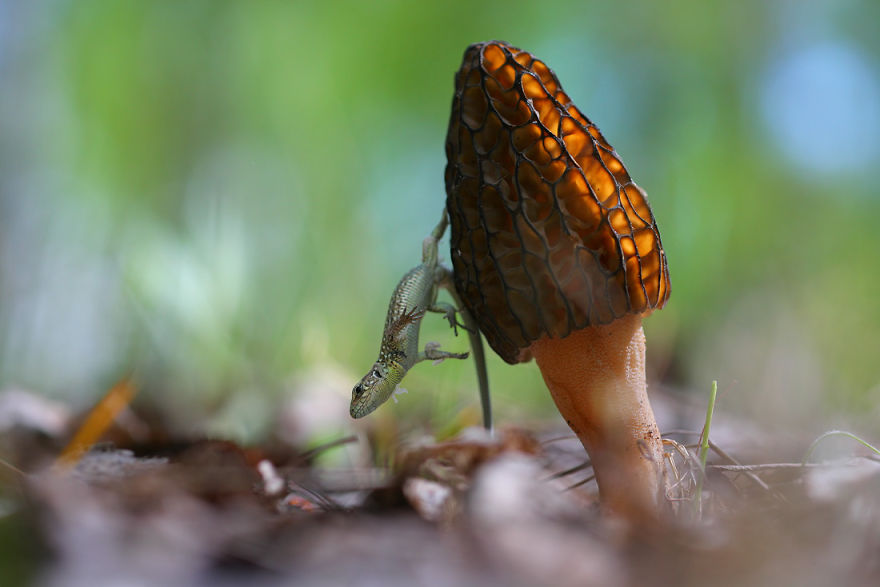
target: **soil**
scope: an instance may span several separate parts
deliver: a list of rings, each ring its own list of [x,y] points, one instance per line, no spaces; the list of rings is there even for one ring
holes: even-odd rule
[[[55,421],[38,396],[20,392],[0,405],[0,583],[60,585],[373,585],[833,585],[880,585],[880,461],[858,443],[847,458],[805,465],[767,453],[760,463],[748,447],[726,446],[711,452],[698,507],[694,445],[699,437],[691,431],[666,434],[674,485],[669,492],[670,515],[658,524],[628,524],[602,514],[584,450],[568,430],[499,429],[493,436],[468,428],[451,440],[397,446],[388,466],[339,465],[332,452],[356,449],[375,462],[378,453],[370,438],[343,437],[319,447],[296,447],[272,437],[260,445],[244,447],[227,440],[183,437],[165,428],[160,420],[139,418],[136,426],[116,423],[100,443],[70,462],[57,460],[80,420]]]

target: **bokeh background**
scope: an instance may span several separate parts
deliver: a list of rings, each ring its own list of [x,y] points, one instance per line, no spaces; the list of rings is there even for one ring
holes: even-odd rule
[[[419,261],[421,239],[438,221],[443,205],[444,142],[455,72],[467,44],[498,37],[532,52],[552,66],[577,105],[596,122],[649,195],[668,256],[673,284],[669,306],[646,321],[651,390],[705,396],[712,379],[720,381],[720,408],[767,425],[827,427],[848,421],[868,435],[880,433],[880,192],[880,3],[869,0],[706,2],[510,2],[292,1],[274,2],[77,0],[48,2],[0,2],[0,389],[24,388],[86,410],[120,377],[134,371],[142,388],[137,403],[160,407],[192,429],[247,440],[257,440],[292,401],[310,438],[337,436],[351,426],[346,410],[350,389],[375,358],[388,297],[400,275]],[[378,422],[422,422],[438,430],[452,422],[478,421],[473,366],[448,362],[414,369],[404,383],[411,393],[372,416]],[[558,418],[534,364],[509,367],[493,356],[489,369],[499,421],[525,423]],[[463,350],[439,316],[427,317],[422,338]]]

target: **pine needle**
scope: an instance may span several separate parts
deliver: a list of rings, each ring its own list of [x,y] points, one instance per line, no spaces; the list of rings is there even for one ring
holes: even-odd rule
[[[137,391],[135,386],[130,377],[126,377],[111,388],[91,411],[70,442],[64,449],[54,465],[58,468],[69,468],[75,466],[84,454],[101,438],[120,412],[130,404]]]

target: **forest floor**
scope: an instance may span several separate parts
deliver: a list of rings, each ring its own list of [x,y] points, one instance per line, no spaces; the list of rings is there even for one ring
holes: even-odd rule
[[[124,412],[96,445],[79,454],[69,454],[71,434],[89,418],[66,419],[35,395],[16,390],[0,396],[0,584],[83,585],[505,585],[880,585],[880,458],[854,440],[845,459],[800,462],[810,445],[748,433],[714,432],[699,505],[696,496],[698,431],[668,431],[671,516],[651,528],[629,528],[599,512],[596,487],[583,449],[569,431],[501,428],[492,436],[469,428],[450,440],[399,447],[390,466],[325,466],[323,455],[357,445],[371,446],[371,438],[348,437],[317,447],[294,447],[275,438],[257,446],[244,447],[226,440],[181,437],[164,428],[162,422]]]

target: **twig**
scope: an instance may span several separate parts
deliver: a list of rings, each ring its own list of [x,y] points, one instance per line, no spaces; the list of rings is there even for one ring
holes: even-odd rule
[[[565,491],[569,491],[576,488],[586,484],[595,479],[595,473],[582,480],[570,486],[566,487]]]
[[[722,458],[728,461],[734,465],[743,465],[738,460],[731,456],[714,443],[710,441],[710,448]],[[768,484],[763,481],[760,477],[753,473],[746,471],[746,475],[753,481],[763,489],[767,491],[773,491]],[[777,494],[778,498],[783,496]]]
[[[575,434],[571,434],[562,436],[556,437],[548,439],[542,441],[541,444],[548,444],[565,440],[569,440],[577,438]]]
[[[357,437],[352,435],[331,441],[308,450],[299,455],[302,459],[308,462],[316,456],[321,453],[336,447],[351,443],[356,441]]]
[[[26,477],[26,473],[12,464],[8,461],[0,457],[0,465],[1,465],[7,468],[22,477]]]
[[[591,467],[591,460],[584,461],[585,462],[565,470],[551,474],[546,480],[552,480],[561,478]]]
[[[783,501],[787,501],[785,497],[762,480],[758,475],[751,471],[745,470],[741,472],[743,473],[763,490],[771,492],[779,499]],[[742,464],[710,439],[709,442],[709,448],[723,459],[734,465],[741,466]],[[674,429],[664,433],[663,436],[670,435],[684,435],[697,436],[701,434],[701,431],[682,429]],[[698,448],[699,442],[695,444],[684,445],[688,448]],[[708,468],[714,468],[712,465]]]
[[[291,492],[295,493],[298,491],[311,497],[322,506],[325,511],[335,511],[344,509],[334,500],[320,491],[307,487],[303,484],[298,482],[288,481],[288,487]]]
[[[781,470],[826,468],[830,467],[843,465],[845,463],[762,463],[764,464],[742,465],[708,465],[707,468],[717,470],[736,472],[744,472],[768,470]],[[846,466],[857,466],[851,463]]]

